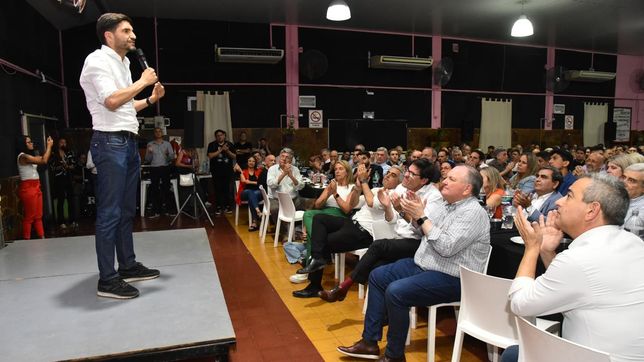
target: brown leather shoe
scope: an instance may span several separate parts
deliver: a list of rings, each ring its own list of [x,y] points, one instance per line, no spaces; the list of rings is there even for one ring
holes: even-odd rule
[[[379,348],[377,342],[368,342],[362,339],[351,346],[347,347],[341,346],[337,348],[338,352],[353,357],[369,359],[378,359],[380,354]]]
[[[348,289],[343,289],[338,286],[337,286],[330,290],[323,290],[319,292],[319,297],[323,300],[327,302],[331,302],[342,301],[344,300],[348,292]]]
[[[376,361],[381,362],[406,362],[406,359],[404,355],[400,358],[392,358],[388,357],[385,355],[383,355]]]

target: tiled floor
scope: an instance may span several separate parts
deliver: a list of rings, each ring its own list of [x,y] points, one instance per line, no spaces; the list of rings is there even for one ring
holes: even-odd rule
[[[343,302],[327,303],[317,298],[301,299],[292,297],[291,292],[302,288],[307,284],[291,284],[288,279],[299,267],[287,263],[282,247],[273,248],[272,234],[268,235],[264,244],[260,244],[257,232],[248,232],[245,218],[240,218],[240,225],[234,228],[234,215],[213,218],[216,227],[211,228],[207,221],[194,221],[183,216],[179,220],[176,228],[206,226],[225,297],[237,338],[237,345],[231,353],[231,361],[345,361],[360,360],[341,356],[335,349],[340,345],[349,345],[360,339],[363,321],[362,308],[363,301],[358,299],[357,285]],[[451,358],[455,325],[453,311],[447,310],[439,312],[437,320],[436,362],[447,361]],[[418,328],[412,331],[412,344],[406,348],[407,361],[427,361],[427,332],[426,317],[420,314]],[[485,344],[466,337],[461,360],[465,362],[487,361]],[[170,229],[170,218],[162,217],[155,219],[137,218],[135,224],[136,231]],[[93,234],[93,220],[83,220],[79,234]],[[333,287],[333,266],[328,266],[325,272],[325,287]],[[351,270],[349,256],[347,273]]]

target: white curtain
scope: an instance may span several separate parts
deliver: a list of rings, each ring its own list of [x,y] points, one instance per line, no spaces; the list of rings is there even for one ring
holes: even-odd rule
[[[490,145],[497,147],[509,148],[511,145],[512,107],[512,99],[502,99],[482,98],[481,103],[481,122],[479,144],[479,149],[485,149]]]
[[[608,119],[608,104],[604,103],[584,102],[584,118],[583,137],[584,145],[588,146],[592,146],[597,144],[604,143],[604,124]]]
[[[197,91],[197,102],[196,106],[198,111],[204,111],[204,148],[197,149],[201,161],[206,160],[207,145],[214,140],[214,134],[215,130],[220,129],[224,130],[227,135],[227,139],[232,142],[232,129],[229,96],[229,92],[223,92],[223,94],[211,94]]]

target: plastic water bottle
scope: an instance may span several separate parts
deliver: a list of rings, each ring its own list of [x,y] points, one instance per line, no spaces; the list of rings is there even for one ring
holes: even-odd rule
[[[626,221],[623,226],[624,230],[628,231],[636,235],[642,239],[644,239],[644,220],[640,217],[639,212],[637,209],[633,211],[631,216]]]

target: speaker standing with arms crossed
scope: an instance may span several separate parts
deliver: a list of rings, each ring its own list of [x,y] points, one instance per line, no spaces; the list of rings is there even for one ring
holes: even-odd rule
[[[147,268],[136,261],[133,244],[132,227],[135,213],[141,161],[138,151],[137,137],[139,125],[136,116],[137,112],[157,102],[165,93],[164,87],[159,83],[155,70],[148,67],[142,53],[138,52],[139,60],[145,67],[139,80],[133,83],[126,53],[135,50],[135,37],[129,16],[108,12],[99,18],[96,27],[98,37],[103,46],[86,57],[79,81],[85,93],[88,110],[91,112],[94,132],[90,144],[90,149],[98,172],[96,190],[99,195],[97,207],[96,232],[96,249],[99,271],[98,296],[125,299],[138,297],[139,291],[127,283],[159,277],[159,271]],[[133,99],[146,88],[153,85],[151,97],[138,100]],[[119,265],[118,273],[114,266],[115,251]]]

